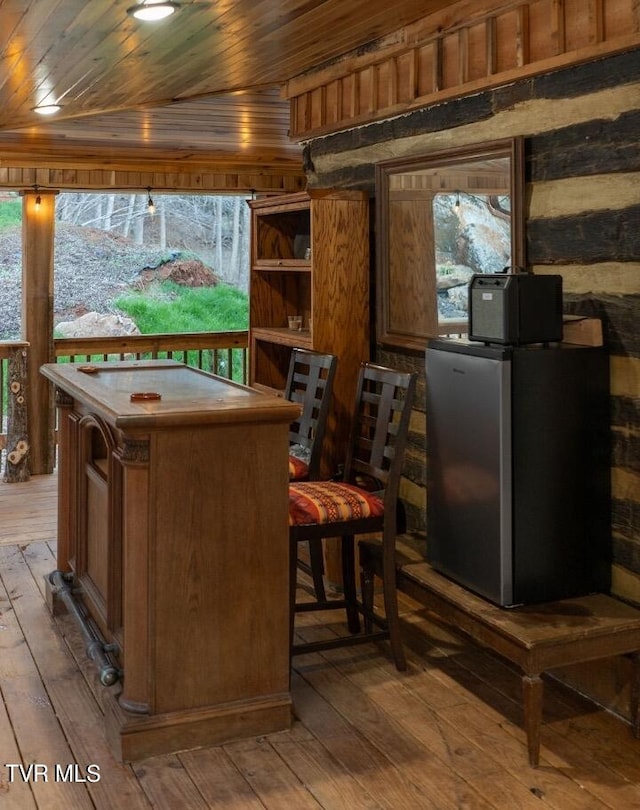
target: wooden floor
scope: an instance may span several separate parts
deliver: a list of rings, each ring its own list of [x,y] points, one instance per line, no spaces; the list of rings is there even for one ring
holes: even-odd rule
[[[55,477],[39,476],[24,484],[0,484],[0,808],[10,810],[88,808],[143,808],[253,810],[303,810],[307,808],[412,810],[416,808],[470,809],[555,808],[569,810],[640,808],[640,745],[623,721],[598,709],[551,681],[546,688],[540,769],[529,769],[521,717],[519,676],[500,660],[454,635],[413,604],[402,602],[410,671],[397,674],[383,647],[362,647],[296,658],[292,685],[296,719],[289,732],[122,765],[112,758],[103,738],[98,686],[73,623],[66,615],[54,621],[43,600],[43,577],[55,568]],[[307,616],[299,632],[307,638],[326,632]]]

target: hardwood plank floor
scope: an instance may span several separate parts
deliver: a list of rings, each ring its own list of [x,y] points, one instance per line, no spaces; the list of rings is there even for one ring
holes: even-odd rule
[[[9,810],[122,807],[196,810],[200,808],[294,810],[309,808],[332,810],[428,808],[435,810],[545,807],[560,810],[640,808],[640,741],[634,739],[627,724],[549,679],[546,690],[540,769],[529,769],[521,715],[519,676],[508,664],[459,636],[417,605],[401,599],[409,672],[397,673],[384,647],[364,646],[295,658],[292,682],[295,716],[292,731],[124,764],[113,759],[103,737],[100,687],[76,627],[68,616],[51,617],[44,600],[44,576],[55,568],[55,476],[36,476],[24,484],[0,484],[0,780],[0,808]],[[343,630],[340,612],[321,617],[332,626],[319,625],[311,613],[297,621],[299,636],[310,639]]]

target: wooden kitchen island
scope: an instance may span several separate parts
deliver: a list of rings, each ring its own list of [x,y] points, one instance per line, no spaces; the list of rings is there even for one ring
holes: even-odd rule
[[[117,757],[127,760],[282,730],[290,726],[288,582],[288,426],[299,413],[298,405],[169,361],[134,361],[87,366],[50,364],[40,371],[54,384],[58,414],[59,459],[58,569],[49,579],[50,606],[56,611],[78,591],[79,613],[87,616],[85,631],[100,639],[86,650],[101,666],[102,683],[117,682],[103,690],[107,739]]]

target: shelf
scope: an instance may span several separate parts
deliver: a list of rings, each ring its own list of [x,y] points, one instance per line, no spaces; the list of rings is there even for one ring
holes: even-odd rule
[[[262,258],[255,261],[253,269],[257,271],[268,272],[302,272],[311,273],[311,262],[306,260],[294,259],[266,259]]]
[[[365,192],[324,189],[251,201],[252,227],[250,270],[250,385],[272,393],[280,392],[285,388],[292,350],[298,348],[332,354],[339,358],[334,384],[322,462],[323,474],[332,474],[339,460],[350,428],[349,406],[354,397],[359,364],[369,356],[369,202]],[[302,316],[304,325],[313,324],[313,330],[289,331],[287,318],[293,314]]]
[[[311,330],[305,329],[298,331],[286,328],[264,327],[253,327],[252,332],[253,338],[258,341],[265,341],[295,347],[308,348],[312,348]]]

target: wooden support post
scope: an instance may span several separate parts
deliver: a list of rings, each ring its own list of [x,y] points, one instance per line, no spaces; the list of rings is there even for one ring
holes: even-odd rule
[[[23,482],[29,480],[30,475],[29,464],[29,436],[27,426],[27,348],[25,344],[14,347],[8,361],[7,441],[5,467],[3,479],[6,483]]]
[[[22,244],[23,254],[22,336],[30,345],[27,375],[27,417],[30,441],[30,474],[52,473],[54,468],[54,420],[53,395],[48,381],[39,374],[41,365],[54,361],[53,328],[53,275],[55,194],[36,189],[23,192]]]

